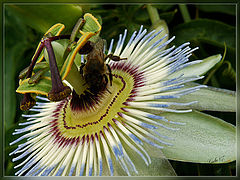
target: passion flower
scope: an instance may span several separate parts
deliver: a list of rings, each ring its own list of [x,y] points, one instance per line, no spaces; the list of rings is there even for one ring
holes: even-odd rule
[[[118,170],[114,167],[121,167],[125,175],[137,175],[139,170],[135,161],[140,158],[146,165],[145,169],[151,162],[151,151],[147,151],[145,147],[151,146],[152,150],[157,149],[161,149],[167,146],[175,146],[171,143],[171,139],[161,134],[158,129],[164,128],[170,131],[177,131],[184,123],[176,122],[159,115],[161,112],[184,113],[191,112],[191,109],[186,109],[187,106],[197,102],[179,103],[177,99],[187,94],[194,92],[203,87],[203,85],[187,88],[184,87],[184,83],[194,81],[204,77],[186,77],[182,74],[175,77],[169,78],[169,76],[190,65],[201,62],[200,60],[188,62],[192,52],[198,48],[192,49],[188,47],[189,43],[185,43],[175,49],[175,46],[164,49],[175,37],[163,42],[167,35],[163,36],[159,41],[154,38],[162,32],[153,31],[149,33],[141,27],[139,32],[134,32],[126,46],[124,44],[127,31],[122,36],[121,34],[114,52],[112,40],[108,52],[123,58],[127,58],[127,60],[115,62],[110,59],[106,61],[110,67],[113,75],[112,85],[108,84],[106,89],[95,94],[90,93],[83,78],[79,79],[78,89],[72,88],[73,90],[70,96],[58,102],[51,102],[46,98],[37,96],[38,100],[35,106],[29,110],[36,113],[22,116],[27,118],[27,122],[20,123],[20,125],[29,125],[21,129],[17,129],[13,134],[20,134],[24,133],[24,135],[12,142],[12,145],[24,139],[28,139],[9,155],[20,154],[13,159],[13,162],[23,160],[14,168],[19,168],[15,174],[18,175],[35,176],[39,175],[44,176],[60,176],[99,175],[116,175]],[[176,103],[171,101],[169,99],[176,99]]]

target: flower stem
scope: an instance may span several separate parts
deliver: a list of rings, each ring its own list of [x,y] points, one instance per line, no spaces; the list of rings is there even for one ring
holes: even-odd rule
[[[148,4],[147,6],[147,10],[151,21],[153,25],[160,21],[160,18],[158,13],[157,8],[153,7],[152,5]]]
[[[179,7],[181,13],[183,18],[184,22],[188,22],[191,21],[190,15],[188,11],[187,6],[184,4],[180,4]]]

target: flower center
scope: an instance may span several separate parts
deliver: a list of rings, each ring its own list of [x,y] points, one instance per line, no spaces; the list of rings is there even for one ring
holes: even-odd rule
[[[115,124],[111,119],[123,119],[118,116],[118,113],[123,112],[122,108],[124,107],[124,103],[130,99],[130,97],[134,96],[137,87],[143,85],[143,81],[142,74],[137,71],[137,67],[135,67],[128,63],[123,63],[119,62],[110,64],[112,70],[113,78],[112,87],[108,83],[107,89],[95,95],[89,92],[86,87],[82,94],[78,95],[73,91],[72,95],[61,103],[58,108],[62,109],[62,114],[58,114],[58,121],[57,126],[62,134],[66,137],[77,137],[89,134],[93,134],[98,133],[103,130],[103,127],[110,123],[113,127]]]

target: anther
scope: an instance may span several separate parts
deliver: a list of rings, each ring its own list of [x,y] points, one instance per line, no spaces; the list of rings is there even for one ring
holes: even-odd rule
[[[25,95],[24,93],[24,98],[22,100],[20,105],[20,109],[24,111],[28,110],[33,107],[36,103],[36,102],[32,97],[30,93],[26,93]]]

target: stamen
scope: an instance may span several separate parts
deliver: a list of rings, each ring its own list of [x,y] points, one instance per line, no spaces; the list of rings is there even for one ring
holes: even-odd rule
[[[64,99],[70,95],[71,91],[70,87],[66,86],[64,86],[60,77],[59,70],[58,70],[55,56],[51,43],[51,41],[47,38],[43,41],[48,53],[49,59],[49,63],[51,74],[52,88],[48,95],[49,100],[54,101],[59,101]]]
[[[88,174],[90,176],[92,176],[93,166],[93,162],[94,152],[95,154],[94,149],[94,141],[93,136],[91,136],[89,146],[89,150],[90,148],[89,153],[89,157],[88,161],[89,159],[88,163],[89,161],[89,166],[86,167],[90,167],[86,170],[86,174]]]
[[[97,151],[97,156],[98,160],[97,158],[98,164],[98,168],[99,176],[103,175],[102,174],[103,169],[102,162],[102,158],[101,151],[100,147],[99,140],[97,133],[95,135],[95,143]]]
[[[81,161],[81,165],[80,174],[78,175],[82,176],[84,172],[86,159],[87,157],[87,152],[89,144],[89,136],[87,136],[85,140],[84,146],[83,149]]]
[[[114,172],[113,168],[113,165],[109,149],[104,136],[102,132],[100,132],[100,136],[102,143],[103,147],[103,151],[104,151],[108,166],[110,173],[110,174],[112,177]]]
[[[36,101],[32,98],[30,93],[28,93],[24,94],[24,96],[23,100],[22,100],[20,105],[20,109],[24,111],[28,110],[33,107],[36,103]]]
[[[117,134],[119,134],[119,135],[123,140],[126,144],[128,144],[129,147],[134,150],[139,154],[146,164],[147,165],[149,165],[151,163],[151,159],[150,157],[143,147],[138,143],[137,144],[134,140],[134,146],[133,143],[129,142],[125,137],[120,131],[116,129]],[[141,153],[142,152],[138,150],[135,146],[136,146],[142,150],[143,153],[144,151],[145,156]],[[147,159],[145,157],[146,155]]]
[[[72,164],[70,169],[69,176],[72,176],[74,172],[77,165],[78,159],[80,155],[81,151],[83,147],[83,144],[84,138],[82,138],[80,143],[76,143],[77,147],[78,146],[74,156]],[[77,173],[77,170],[76,171]]]
[[[37,99],[49,102],[49,99],[39,96],[36,96]]]
[[[108,142],[110,147],[111,147],[111,149],[114,154],[116,159],[118,160],[119,155],[120,157],[120,152],[118,148],[111,135],[106,127],[104,127],[104,132],[106,136],[107,142]]]

